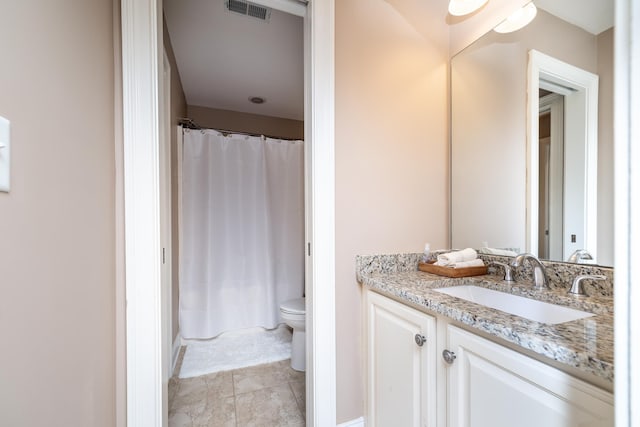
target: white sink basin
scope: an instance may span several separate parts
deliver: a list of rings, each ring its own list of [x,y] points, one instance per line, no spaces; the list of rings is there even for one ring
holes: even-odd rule
[[[553,324],[557,324],[593,316],[591,313],[549,303],[539,301],[486,288],[470,285],[464,285],[451,287],[434,289],[432,290],[443,293],[479,304],[542,323]]]

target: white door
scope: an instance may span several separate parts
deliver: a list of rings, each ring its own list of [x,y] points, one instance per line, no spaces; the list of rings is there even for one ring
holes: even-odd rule
[[[614,411],[612,395],[547,365],[456,327],[449,325],[447,330],[449,350],[454,352],[456,357],[448,369],[448,405],[449,427],[471,426],[476,427],[567,427],[571,426],[590,427],[614,426]]]
[[[549,181],[550,145],[551,138],[547,137],[539,139],[539,164],[540,168],[539,177],[539,216],[538,257],[541,259],[551,259],[549,255],[549,223],[550,219],[549,192],[550,194]]]
[[[371,291],[366,291],[367,327],[367,364],[368,370],[367,411],[368,415],[367,426],[371,427],[404,426],[436,426],[436,380],[435,376],[436,350],[436,337],[435,318],[408,307]],[[418,342],[423,337],[425,341],[421,346]]]
[[[541,167],[539,192],[541,197],[540,206],[540,221],[546,214],[546,228],[539,227],[539,234],[546,239],[546,251],[539,247],[538,257],[542,259],[566,260],[563,251],[564,235],[563,231],[564,205],[564,96],[557,93],[553,93],[540,99],[540,113],[549,113],[550,117],[549,122],[550,128],[546,154],[543,158],[542,148],[544,144],[541,137],[540,144],[541,151],[539,163]],[[546,190],[542,185],[543,178],[542,165],[545,164],[544,157],[546,157]],[[546,204],[541,200],[544,193],[546,197]]]
[[[586,183],[587,169],[586,122],[585,108],[586,102],[586,92],[579,90],[565,96],[565,126],[564,189],[564,205],[563,228],[564,232],[563,245],[563,261],[567,259],[575,250],[587,248],[586,200],[587,193],[596,194],[598,188],[589,188]]]
[[[171,103],[170,96],[170,82],[171,76],[170,63],[166,53],[164,52],[161,95],[161,116],[159,134],[160,138],[159,151],[159,179],[160,189],[159,194],[160,218],[161,272],[162,335],[163,405],[167,409],[167,392],[168,380],[172,374],[172,345],[173,339],[172,334],[171,301],[172,289],[171,248],[171,162],[170,107]],[[167,421],[168,409],[163,410],[163,426]]]

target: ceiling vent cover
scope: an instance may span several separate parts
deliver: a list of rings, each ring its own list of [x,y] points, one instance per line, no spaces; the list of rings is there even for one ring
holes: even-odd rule
[[[259,19],[263,21],[268,21],[270,17],[271,9],[250,2],[239,0],[226,0],[225,3],[227,10],[240,14],[251,17]]]

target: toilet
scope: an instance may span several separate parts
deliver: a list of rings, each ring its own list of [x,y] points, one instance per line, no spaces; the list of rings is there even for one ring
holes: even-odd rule
[[[299,298],[297,299],[287,300],[280,305],[280,310],[282,319],[289,327],[293,328],[293,333],[291,345],[291,368],[298,371],[305,371],[306,364],[305,341],[305,298]]]

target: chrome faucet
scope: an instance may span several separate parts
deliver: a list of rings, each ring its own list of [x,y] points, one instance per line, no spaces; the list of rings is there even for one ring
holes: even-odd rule
[[[592,255],[586,250],[584,249],[579,249],[575,251],[574,251],[567,260],[567,262],[578,263],[582,263],[586,260],[592,261],[593,259]]]
[[[516,256],[511,265],[515,269],[521,266],[526,259],[533,269],[534,284],[536,289],[547,289],[549,288],[547,275],[544,267],[537,257],[535,255],[528,253],[524,253]]]
[[[572,285],[568,293],[579,296],[586,296],[586,292],[584,291],[583,282],[585,280],[606,280],[606,276],[602,275],[578,275],[573,281]]]

